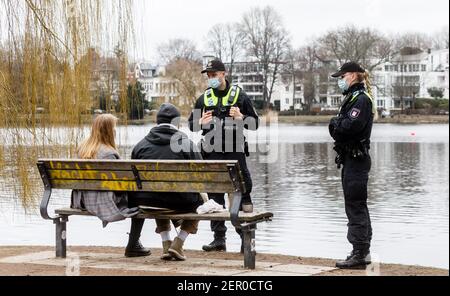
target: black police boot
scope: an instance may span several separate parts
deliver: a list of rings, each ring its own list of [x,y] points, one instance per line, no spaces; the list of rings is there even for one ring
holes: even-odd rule
[[[339,261],[336,263],[336,267],[342,269],[364,269],[369,265],[371,264],[370,251],[368,250],[353,250],[351,254],[347,257],[347,259],[343,261]]]
[[[226,251],[226,239],[224,235],[219,235],[215,234],[215,238],[214,239],[210,244],[206,245],[203,246],[202,249],[207,252],[218,251]]]
[[[136,241],[129,242],[126,248],[125,252],[125,256],[128,257],[143,257],[151,255],[151,253],[150,249],[144,248],[139,239]]]
[[[144,221],[143,219],[132,219],[132,222],[130,231],[129,236],[129,240],[127,246],[125,250],[125,256],[128,257],[142,257],[151,255],[151,253],[150,249],[144,248],[139,240]]]

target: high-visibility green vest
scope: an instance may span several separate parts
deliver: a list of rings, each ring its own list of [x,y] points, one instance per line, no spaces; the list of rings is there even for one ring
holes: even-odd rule
[[[376,115],[377,109],[376,105],[372,97],[368,92],[360,90],[353,93],[353,96],[349,103],[349,104],[353,104],[356,100],[359,95],[363,93],[370,99],[372,106],[372,113]]]
[[[222,98],[222,106],[233,106],[237,103],[240,92],[240,89],[237,85],[233,85],[228,92],[227,95]],[[204,93],[204,105],[207,107],[215,107],[218,105],[219,99],[214,93],[214,90],[211,88]]]

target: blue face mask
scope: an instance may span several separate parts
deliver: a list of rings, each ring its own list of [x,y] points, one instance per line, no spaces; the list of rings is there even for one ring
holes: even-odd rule
[[[208,80],[208,86],[214,89],[216,89],[220,87],[221,83],[219,79],[220,78],[212,78]]]
[[[342,92],[346,92],[349,88],[350,86],[347,82],[346,80],[341,78],[341,79],[338,80],[338,85]]]

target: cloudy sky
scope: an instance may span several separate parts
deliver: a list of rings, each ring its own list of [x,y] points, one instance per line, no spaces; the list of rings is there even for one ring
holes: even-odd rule
[[[169,39],[179,37],[193,39],[202,51],[206,49],[204,39],[210,27],[217,23],[239,21],[244,13],[253,7],[269,5],[275,8],[282,17],[285,26],[291,35],[293,45],[298,46],[310,39],[338,26],[349,24],[374,28],[386,33],[391,33],[415,31],[426,33],[431,33],[441,29],[449,24],[449,0],[443,0],[226,0],[222,1],[202,0],[136,0],[136,11],[135,23],[136,41],[135,56],[139,59],[153,60],[156,53],[155,49],[157,45]]]

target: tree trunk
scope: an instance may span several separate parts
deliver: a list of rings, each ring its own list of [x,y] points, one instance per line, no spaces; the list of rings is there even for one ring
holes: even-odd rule
[[[293,78],[293,107],[295,117],[297,114],[296,115],[295,101],[296,95],[295,97],[296,89],[296,84],[295,75],[295,71],[293,71],[292,80]]]
[[[272,79],[270,88],[268,96],[268,104],[270,105],[272,95],[275,82],[276,82],[276,78],[278,73],[278,63],[276,63],[275,66],[274,70],[272,74]]]
[[[263,75],[263,101],[264,105],[263,107],[265,111],[268,111],[270,104],[270,102],[268,102],[268,90],[267,86],[268,82],[268,64],[266,63],[264,63],[263,67],[264,71]]]

